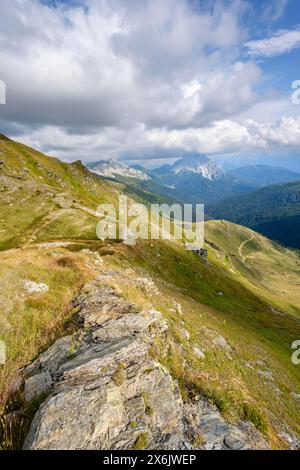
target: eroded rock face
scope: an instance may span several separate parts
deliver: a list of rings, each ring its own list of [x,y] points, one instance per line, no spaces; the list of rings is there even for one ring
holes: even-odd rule
[[[197,397],[198,399],[184,405],[184,418],[186,425],[186,434],[193,443],[196,436],[200,442],[196,443],[195,447],[201,450],[244,450],[269,449],[268,443],[251,423],[247,422],[241,422],[237,425],[233,425],[226,422],[216,407],[212,405],[205,399]]]
[[[157,310],[137,312],[135,307],[126,301],[114,290],[97,280],[84,285],[81,294],[74,303],[78,310],[78,321],[82,327],[73,335],[60,339],[47,351],[23,371],[25,390],[29,399],[48,393],[47,397],[40,407],[34,419],[24,444],[24,449],[100,449],[129,449],[146,447],[150,449],[242,449],[267,448],[267,444],[248,422],[235,427],[226,423],[216,408],[211,406],[202,398],[183,404],[177,384],[163,366],[151,358],[148,351],[156,337],[165,334],[168,325]]]
[[[179,448],[183,440],[182,409],[181,397],[177,386],[166,369],[152,359],[147,352],[155,336],[163,334],[167,327],[159,312],[151,310],[138,313],[112,289],[95,282],[86,285],[76,303],[80,308],[79,317],[83,323],[83,328],[72,337],[67,337],[58,341],[34,363],[24,371],[25,378],[31,375],[27,380],[27,388],[31,391],[30,385],[40,384],[42,379],[51,377],[52,383],[50,394],[41,406],[34,419],[24,445],[24,449],[129,449],[135,447],[142,434],[148,448]]]

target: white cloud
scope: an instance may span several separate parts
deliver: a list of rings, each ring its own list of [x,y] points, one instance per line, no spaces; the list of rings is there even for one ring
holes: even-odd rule
[[[194,150],[208,153],[227,152],[249,148],[266,148],[274,143],[272,124],[258,123],[254,111],[252,125],[245,124],[249,110],[267,108],[270,98],[258,94],[257,89],[263,78],[261,67],[250,59],[246,61],[241,59],[240,46],[245,42],[248,32],[240,16],[245,4],[242,0],[197,3],[187,0],[85,0],[86,8],[49,8],[37,0],[1,0],[0,49],[1,79],[7,83],[7,105],[1,108],[0,125],[1,130],[42,150],[70,161],[79,158],[86,161],[137,153],[144,155],[185,150]],[[295,129],[290,121],[290,131],[281,129],[285,137],[279,145],[292,145]],[[252,56],[258,41],[246,44]]]
[[[48,153],[57,155],[67,160],[81,159],[90,161],[108,158],[116,158],[126,150],[127,159],[137,155],[141,159],[155,155],[168,157],[172,156],[178,156],[186,151],[190,151],[211,154],[218,154],[254,151],[258,149],[265,151],[276,148],[277,150],[281,148],[296,149],[300,147],[300,117],[284,117],[275,123],[269,122],[258,122],[254,120],[247,120],[242,123],[227,120],[217,121],[205,127],[171,130],[164,128],[147,129],[144,125],[139,125],[128,133],[125,129],[107,128],[103,129],[101,134],[73,135],[67,134],[63,128],[45,127],[40,130],[35,131],[22,138],[28,145],[39,148]]]
[[[292,147],[296,148],[300,146],[300,118],[284,117],[275,123],[266,122],[262,123],[252,120],[248,120],[243,123],[238,123],[231,120],[218,121],[207,127],[168,131],[159,129],[148,134],[149,141],[157,145],[172,149],[181,148],[190,151],[195,151],[208,154],[229,153],[240,151],[247,151],[253,149],[268,149],[273,146]]]
[[[267,5],[264,7],[262,15],[262,20],[264,21],[271,22],[269,21],[275,22],[281,18],[284,13],[286,8],[289,1],[290,0],[267,0]]]
[[[196,10],[190,0],[130,0],[85,0],[89,8],[49,8],[35,0],[1,0],[0,48],[1,78],[6,81],[8,89],[8,101],[4,117],[8,122],[35,127],[46,125],[61,126],[75,132],[110,126],[130,128],[142,123],[150,127],[167,125],[172,128],[197,125],[216,119],[228,117],[238,110],[244,109],[257,99],[255,88],[260,75],[259,66],[248,63],[238,63],[238,47],[245,34],[238,20],[239,2],[233,2],[228,8],[218,1],[213,9]],[[191,83],[199,83],[199,89],[188,95],[184,92]]]
[[[300,47],[300,28],[295,30],[280,30],[272,37],[263,39],[250,41],[245,44],[245,46],[248,50],[249,56],[256,58],[270,58],[278,56],[283,54],[288,53],[295,49]]]

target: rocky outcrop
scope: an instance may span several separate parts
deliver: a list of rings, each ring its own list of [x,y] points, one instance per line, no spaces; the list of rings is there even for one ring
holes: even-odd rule
[[[172,438],[172,446],[179,447],[183,439],[183,427],[180,421],[182,402],[178,388],[167,370],[149,356],[148,350],[155,336],[163,334],[167,327],[159,312],[152,310],[137,313],[133,306],[120,297],[114,290],[95,281],[86,285],[76,303],[79,310],[78,317],[82,326],[76,334],[59,340],[44,354],[25,370],[25,388],[32,398],[34,390],[39,394],[49,391],[48,397],[41,406],[34,419],[24,445],[24,449],[124,449],[148,447],[155,448],[169,448],[170,435]],[[52,381],[49,394],[50,377]]]
[[[216,406],[212,405],[205,399],[201,397],[196,397],[193,401],[184,405],[183,410],[185,425],[185,432],[187,439],[194,443],[194,447],[205,450],[244,450],[267,449],[269,448],[268,444],[252,423],[246,422],[241,422],[237,425],[228,424],[221,415]]]
[[[148,354],[155,337],[166,334],[167,324],[158,311],[150,310],[138,312],[134,306],[125,300],[113,289],[96,280],[84,286],[80,295],[74,303],[80,327],[76,333],[56,341],[53,346],[23,371],[25,382],[25,398],[29,400],[39,397],[45,398],[34,418],[24,444],[24,449],[195,449],[241,449],[266,448],[267,444],[252,425],[245,423],[238,427],[226,424],[217,409],[209,405],[201,396],[191,402],[183,404],[177,384],[166,369]]]

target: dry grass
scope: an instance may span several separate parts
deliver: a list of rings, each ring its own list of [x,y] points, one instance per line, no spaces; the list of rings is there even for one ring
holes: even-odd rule
[[[84,263],[84,257],[80,254],[67,253],[60,249],[53,252],[44,249],[38,250],[30,249],[26,250],[12,250],[8,252],[1,253],[0,274],[0,283],[1,287],[0,300],[1,307],[0,316],[1,327],[0,340],[6,342],[7,360],[5,365],[0,366],[0,414],[6,404],[9,392],[9,385],[17,370],[31,361],[42,351],[52,344],[56,338],[65,334],[68,322],[72,314],[71,302],[81,286],[90,275]],[[49,288],[48,292],[32,294],[30,295],[24,286],[24,282],[29,280],[38,283],[45,283]]]

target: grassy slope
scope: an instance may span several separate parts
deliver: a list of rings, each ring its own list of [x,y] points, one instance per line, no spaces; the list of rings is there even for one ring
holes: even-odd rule
[[[131,283],[127,272],[120,277],[118,287],[143,309],[151,305],[161,310],[170,322],[170,335],[166,344],[153,345],[153,354],[168,366],[179,381],[186,396],[197,389],[209,396],[229,418],[250,417],[258,427],[265,430],[267,422],[274,445],[282,446],[275,434],[281,420],[299,432],[299,411],[291,394],[300,388],[299,368],[291,364],[291,343],[300,337],[300,296],[299,279],[300,259],[297,253],[280,247],[248,229],[227,222],[211,221],[206,224],[206,243],[209,253],[209,265],[192,253],[185,251],[181,245],[169,242],[143,242],[132,248],[119,244],[105,252],[106,266],[117,265],[120,270],[130,268],[136,275],[153,277],[159,285],[160,295],[149,295]],[[69,315],[66,311],[70,301],[86,278],[91,275],[86,265],[85,254],[76,251],[85,245],[99,250],[103,244],[96,241],[95,228],[97,219],[83,208],[95,209],[100,202],[116,203],[119,187],[92,176],[78,163],[68,165],[43,155],[20,144],[0,139],[1,158],[4,162],[0,171],[0,222],[1,263],[0,280],[4,291],[1,315],[1,338],[8,343],[8,365],[1,369],[2,396],[9,379],[17,368],[29,361],[63,331],[64,324]],[[51,287],[47,296],[24,297],[21,284],[24,279],[47,283]],[[73,252],[49,247],[41,250],[36,243],[55,240],[74,240]],[[212,347],[212,339],[217,334],[223,335],[234,348],[230,354]],[[204,362],[197,359],[193,351],[194,344],[204,347],[206,356]],[[262,379],[258,373],[260,369],[272,371],[274,381]],[[190,341],[185,340],[180,333],[182,321],[191,336]],[[184,314],[181,318],[173,302],[182,304]],[[67,258],[66,262],[58,262],[61,258]]]
[[[209,260],[211,264],[206,264],[193,254],[172,243],[163,242],[154,244],[143,242],[132,248],[118,247],[115,262],[120,268],[128,259],[128,266],[133,266],[147,277],[153,278],[158,285],[160,294],[148,296],[149,306],[160,309],[171,323],[171,334],[168,342],[157,345],[155,355],[169,367],[182,386],[183,392],[187,395],[200,392],[211,398],[228,417],[234,420],[248,416],[261,429],[269,428],[269,436],[274,446],[282,446],[277,437],[280,420],[299,433],[299,410],[291,395],[299,389],[299,369],[291,363],[291,344],[300,334],[300,322],[295,318],[275,311],[271,306],[273,297],[268,304],[262,288],[256,292],[252,284],[243,274],[233,274],[224,263],[223,267],[215,259],[214,249],[209,248]],[[218,334],[223,335],[234,349],[231,353],[213,347],[212,341]],[[127,288],[122,282],[122,288],[130,298],[144,306],[147,301],[132,286],[129,281]],[[199,346],[205,350],[206,357],[204,361],[196,359],[193,346]],[[268,380],[258,375],[267,371],[272,371],[275,380]],[[186,340],[180,333],[182,326],[190,332],[190,341]],[[174,308],[174,303],[181,303],[183,312],[182,318]],[[294,305],[293,313],[298,309]],[[226,257],[227,250],[222,251]]]
[[[0,198],[1,206],[0,229],[0,249],[6,249],[20,246],[30,240],[33,235],[34,239],[91,238],[95,232],[96,218],[75,206],[80,205],[95,210],[100,203],[115,203],[118,194],[105,182],[92,175],[78,162],[68,165],[54,158],[48,157],[19,143],[0,139],[1,160],[5,162],[0,166]]]
[[[300,181],[295,181],[290,183],[280,184],[273,185],[244,194],[228,198],[221,203],[212,204],[207,207],[207,212],[212,219],[225,219],[251,228],[288,246],[300,248],[298,235],[300,222]]]

